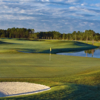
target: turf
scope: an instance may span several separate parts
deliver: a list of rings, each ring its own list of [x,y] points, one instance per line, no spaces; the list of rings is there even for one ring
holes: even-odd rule
[[[47,54],[23,54],[19,53],[21,54],[0,54],[1,55],[0,58],[0,77],[27,77],[31,78],[29,77],[38,78],[43,77],[47,78],[52,77],[58,77],[66,75],[74,75],[78,73],[80,73],[91,68],[91,70],[95,68],[95,69],[100,65],[99,60],[100,59],[96,59],[92,60],[92,58],[88,58],[76,57],[67,56],[67,57],[65,56],[52,54],[51,56],[51,60],[49,60],[49,56],[51,55]]]
[[[81,41],[81,42],[89,44],[96,46],[100,46],[100,41],[93,41],[95,42],[91,41],[86,42],[88,41]]]
[[[96,46],[90,45],[85,43],[73,41],[68,41],[56,40],[52,40],[36,41],[22,40],[14,39],[0,39],[1,43],[0,41],[0,52],[3,53],[3,52],[6,53],[6,52],[10,53],[20,51],[20,52],[24,52],[39,53],[50,53],[50,48],[52,48],[52,49],[51,53],[56,54],[54,53],[64,52],[73,51],[77,51],[89,49],[96,48]]]
[[[2,41],[0,45],[2,51],[3,50],[4,51],[5,48],[6,52],[2,52],[1,51],[0,58],[0,81],[22,81],[29,82],[38,83],[50,86],[51,90],[36,94],[25,96],[12,97],[0,98],[0,100],[100,100],[100,59],[96,58],[81,57],[60,55],[52,54],[50,60],[50,56],[46,51],[46,54],[42,53],[43,52],[50,49],[49,48],[51,45],[53,49],[57,48],[56,52],[57,52],[62,49],[61,48],[65,50],[64,48],[72,48],[69,50],[73,50],[73,48],[79,48],[85,49],[87,46],[87,48],[91,48],[93,46],[82,43],[73,41],[29,41],[13,39],[1,39]],[[36,51],[33,53],[19,53],[15,50],[22,50],[22,47],[24,51],[27,48],[33,50],[34,47]],[[35,48],[40,48],[41,53],[38,53],[38,50]],[[59,46],[57,45],[59,42]],[[40,44],[41,42],[41,45],[37,45]]]
[[[49,60],[49,54],[26,54],[22,53],[24,54],[1,54],[0,61],[0,81],[25,81],[38,83],[47,85],[51,87],[51,89],[50,91],[37,94],[33,95],[16,97],[12,98],[14,97],[6,98],[7,99],[12,99],[10,100],[16,99],[14,100],[18,99],[29,100],[27,99],[42,100],[78,100],[82,99],[83,100],[85,99],[86,100],[96,97],[97,98],[92,100],[99,100],[100,86],[99,88],[100,80],[100,59],[94,58],[76,57],[70,56],[58,55],[52,54],[51,56],[51,60]]]

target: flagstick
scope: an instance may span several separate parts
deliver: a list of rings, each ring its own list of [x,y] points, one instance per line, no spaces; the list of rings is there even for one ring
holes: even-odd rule
[[[49,59],[51,62],[51,47],[50,50],[50,54]]]

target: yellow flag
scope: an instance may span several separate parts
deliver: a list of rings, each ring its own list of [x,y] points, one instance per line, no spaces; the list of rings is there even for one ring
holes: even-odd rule
[[[52,51],[51,47],[50,46],[50,51]]]

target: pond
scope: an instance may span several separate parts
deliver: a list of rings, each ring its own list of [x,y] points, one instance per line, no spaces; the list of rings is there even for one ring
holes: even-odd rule
[[[69,52],[65,53],[67,52],[61,53],[56,53],[60,55],[65,55],[78,56],[87,57],[100,58],[100,47],[96,49],[94,49],[88,50],[75,52]]]

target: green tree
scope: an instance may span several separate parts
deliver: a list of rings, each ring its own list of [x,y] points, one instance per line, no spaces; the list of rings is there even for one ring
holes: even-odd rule
[[[73,40],[77,41],[76,40],[76,33],[78,32],[74,31],[73,30],[72,37],[73,35]]]

